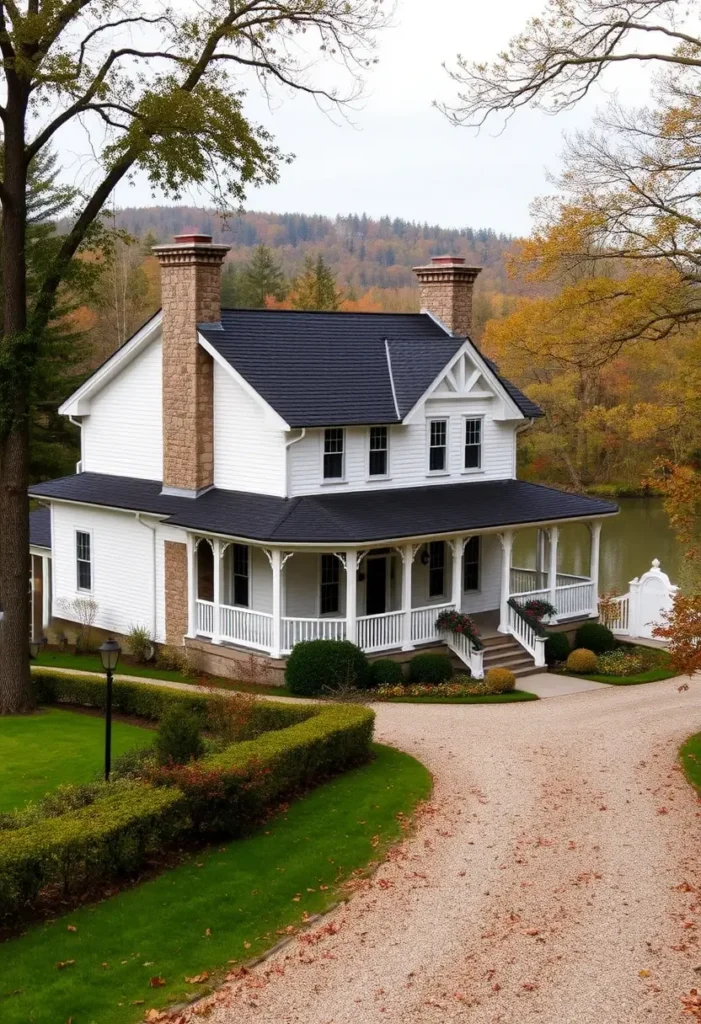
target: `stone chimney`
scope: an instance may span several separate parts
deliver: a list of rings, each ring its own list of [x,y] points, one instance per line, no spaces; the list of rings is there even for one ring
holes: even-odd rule
[[[439,319],[443,325],[455,334],[461,336],[470,334],[472,327],[472,312],[474,283],[482,268],[466,266],[464,257],[445,255],[433,257],[430,264],[413,268],[419,280],[421,310],[429,312]]]
[[[221,265],[229,246],[212,243],[212,236],[192,233],[175,236],[173,243],[152,248],[160,263],[163,319],[163,354],[162,377],[163,405],[163,493],[195,497],[213,485],[214,463],[213,427],[213,362],[211,356],[197,343],[197,325],[219,323],[221,317],[220,298]]]

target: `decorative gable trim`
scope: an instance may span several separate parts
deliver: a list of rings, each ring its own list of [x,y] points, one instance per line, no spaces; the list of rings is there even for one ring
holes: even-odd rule
[[[232,365],[199,331],[198,340],[200,345],[212,358],[222,368],[235,380],[248,396],[252,398],[261,408],[265,414],[267,423],[271,428],[287,431],[291,429],[289,425],[260,394]]]
[[[103,363],[59,408],[59,414],[67,416],[89,416],[91,400],[161,334],[162,320],[162,311],[159,310],[126,342],[110,356]]]
[[[502,401],[505,415],[496,415],[494,419],[525,419],[524,415],[470,340],[466,339],[464,343],[442,370],[404,418],[403,423],[407,424],[416,420],[426,401],[433,396],[441,399],[498,398]],[[487,389],[477,387],[481,379],[485,383]],[[468,374],[468,368],[470,364],[475,368]],[[445,383],[446,387],[440,388]]]

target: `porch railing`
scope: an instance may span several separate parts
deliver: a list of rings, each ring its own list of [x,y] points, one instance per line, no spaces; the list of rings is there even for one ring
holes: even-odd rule
[[[545,632],[539,624],[529,619],[524,613],[516,600],[512,596],[507,603],[508,610],[507,625],[509,631],[534,659],[535,667],[545,667]]]
[[[273,615],[239,607],[223,605],[220,608],[220,636],[222,640],[240,643],[259,650],[268,651],[272,647],[273,639]]]
[[[404,614],[402,610],[375,615],[357,617],[357,643],[364,651],[369,652],[400,647],[403,641],[403,626]]]
[[[424,606],[412,609],[411,616],[411,643],[424,643],[439,639],[435,626],[436,618],[440,612],[454,609],[455,605],[450,603],[440,605]]]
[[[570,585],[557,586],[556,603],[558,619],[593,613],[595,606],[594,586],[592,581]]]
[[[630,594],[628,593],[623,595],[610,598],[606,603],[605,614],[602,607],[602,619],[607,627],[615,633],[626,635],[630,633]]]
[[[589,578],[572,574],[558,573],[556,577],[556,591],[554,604],[557,609],[557,618],[567,618],[591,614],[595,609],[596,596],[593,582]],[[551,601],[551,590],[542,584],[545,574],[533,570],[517,567],[511,567],[511,596],[520,606],[531,600]],[[523,587],[524,583],[530,583],[531,587]]]
[[[316,639],[328,639],[341,640],[346,638],[346,618],[312,618],[282,617],[282,653],[289,653],[296,643]]]
[[[198,634],[208,637],[214,636],[214,603],[208,601],[197,599],[197,630]]]

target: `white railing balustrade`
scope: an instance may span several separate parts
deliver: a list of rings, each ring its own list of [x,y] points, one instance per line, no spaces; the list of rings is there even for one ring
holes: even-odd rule
[[[220,639],[260,650],[268,651],[272,648],[273,634],[273,615],[245,608],[223,605],[220,608]]]
[[[626,635],[630,633],[630,593],[625,594],[607,599],[605,606],[601,606],[601,621],[610,629],[615,633]]]
[[[393,612],[367,616],[358,616],[357,621],[357,642],[363,651],[369,652],[400,647],[403,639],[403,625],[404,615],[401,610]]]
[[[547,574],[543,572],[540,573],[533,569],[512,566],[510,570],[510,588],[513,593],[529,592],[547,583]]]
[[[454,651],[470,670],[473,679],[484,679],[483,656],[483,650],[475,648],[470,638],[463,634],[459,634],[448,630],[439,634],[449,648]]]
[[[548,588],[544,589],[534,590],[513,593],[509,595],[521,605],[525,605],[528,601],[535,600],[550,601],[550,592]]]
[[[508,630],[528,652],[534,659],[535,667],[545,667],[545,638],[541,637],[533,626],[509,604],[507,622]]]
[[[318,639],[344,640],[346,636],[346,618],[312,618],[282,617],[282,647],[283,653],[289,653],[296,643]]]
[[[442,605],[425,606],[413,609],[411,613],[411,640],[412,644],[435,641],[439,638],[435,625],[438,615],[444,611],[454,610],[455,606],[451,603],[441,604]]]
[[[214,632],[214,602],[197,599],[197,633],[204,636],[212,637]]]

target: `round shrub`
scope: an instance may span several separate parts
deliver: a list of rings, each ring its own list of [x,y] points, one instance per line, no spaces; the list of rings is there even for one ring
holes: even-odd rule
[[[158,763],[162,765],[177,764],[182,765],[201,757],[204,751],[204,744],[200,733],[201,725],[200,720],[194,713],[181,708],[173,707],[167,709],[160,721],[154,746]]]
[[[349,641],[327,640],[320,639],[296,643],[286,665],[285,682],[293,694],[304,696],[315,696],[340,687],[366,688],[369,683],[369,671],[367,658],[361,649]]]
[[[489,669],[485,675],[484,683],[487,693],[492,694],[501,694],[515,690],[516,678],[513,672],[506,668],[498,667],[494,667]]]
[[[438,685],[449,681],[453,675],[453,668],[450,656],[439,653],[425,653],[414,656],[409,663],[409,681],[416,683],[421,683],[433,685]]]
[[[605,653],[616,648],[617,642],[612,631],[601,623],[589,622],[580,626],[577,630],[575,640],[576,648],[585,648],[597,654]]]
[[[567,671],[586,673],[594,673],[597,669],[597,657],[594,652],[585,648],[577,648],[570,653],[566,662]]]
[[[566,661],[570,651],[570,643],[566,633],[562,632],[552,632],[547,635],[545,646],[545,657],[548,665]]]
[[[404,682],[404,675],[402,667],[400,663],[388,658],[383,658],[375,661],[370,664],[370,685],[373,687],[402,685]]]

